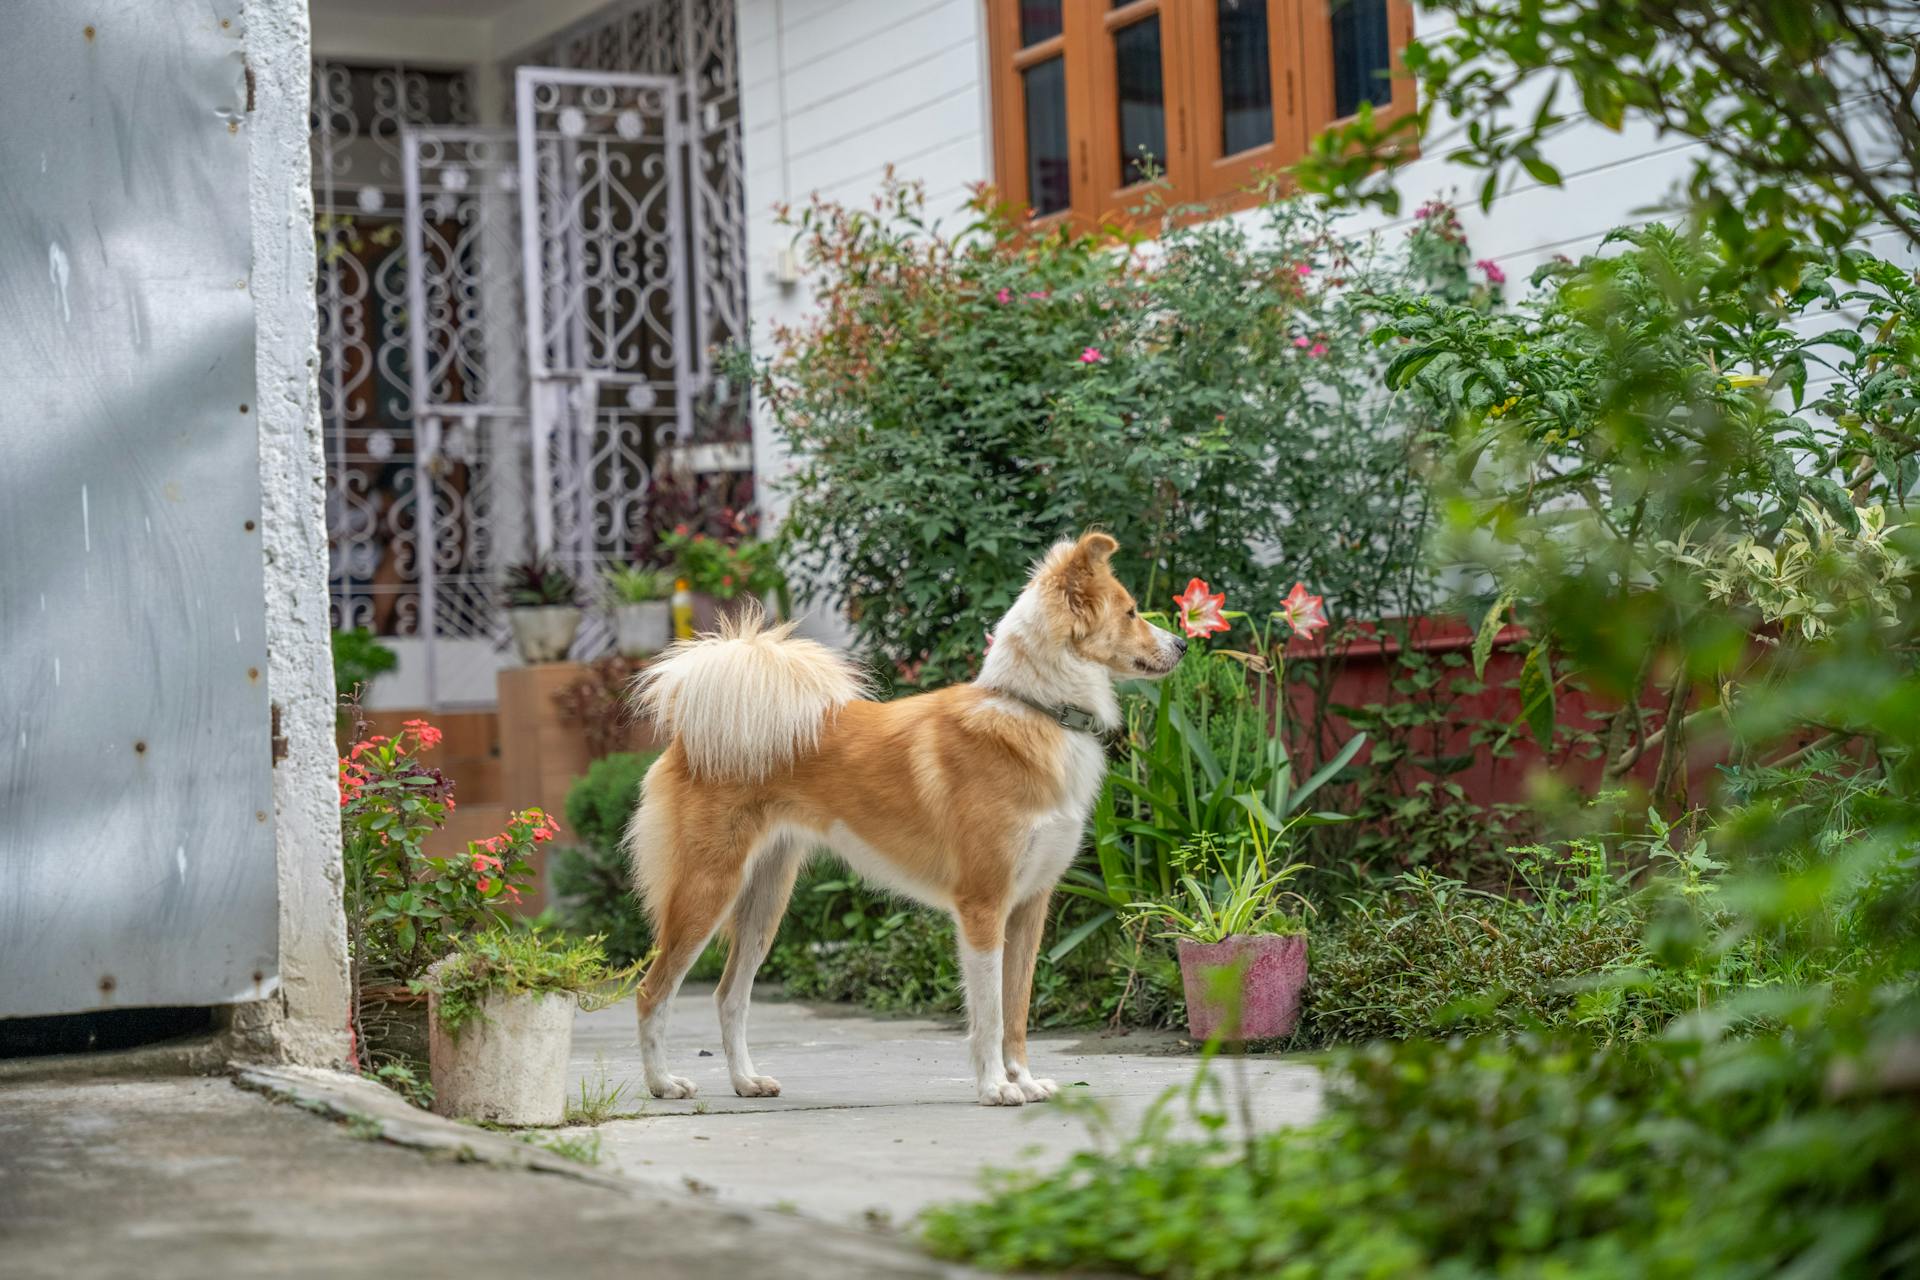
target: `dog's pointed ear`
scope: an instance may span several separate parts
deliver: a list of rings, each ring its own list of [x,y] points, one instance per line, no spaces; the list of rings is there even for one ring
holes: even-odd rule
[[[1105,564],[1118,549],[1118,543],[1114,538],[1102,531],[1095,530],[1083,534],[1076,545],[1076,553],[1088,557],[1093,564]]]
[[[1099,602],[1101,577],[1119,543],[1105,532],[1093,531],[1085,534],[1068,549],[1056,572],[1056,580],[1061,594],[1071,611],[1077,616],[1087,617],[1096,612]]]

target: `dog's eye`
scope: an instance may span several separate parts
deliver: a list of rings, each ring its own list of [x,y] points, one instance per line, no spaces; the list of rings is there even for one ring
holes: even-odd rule
[[[1137,616],[1137,607],[1130,605],[1127,611],[1126,616],[1131,619]]]

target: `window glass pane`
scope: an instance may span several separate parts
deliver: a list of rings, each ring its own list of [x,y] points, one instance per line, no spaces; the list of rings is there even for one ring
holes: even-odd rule
[[[1164,170],[1166,153],[1164,100],[1159,16],[1155,15],[1118,30],[1114,35],[1122,185],[1130,185],[1144,179],[1150,171]]]
[[[1062,57],[1053,57],[1035,64],[1022,72],[1024,91],[1029,204],[1037,214],[1049,214],[1068,207],[1071,201],[1064,65]]]
[[[1269,61],[1268,0],[1217,0],[1217,18],[1222,116],[1222,155],[1231,155],[1273,142],[1272,81]]]
[[[1063,0],[1021,0],[1019,10],[1021,46],[1024,48],[1061,34],[1063,27]]]
[[[1387,0],[1329,0],[1333,50],[1336,118],[1355,114],[1363,101],[1379,107],[1390,104],[1391,96]]]

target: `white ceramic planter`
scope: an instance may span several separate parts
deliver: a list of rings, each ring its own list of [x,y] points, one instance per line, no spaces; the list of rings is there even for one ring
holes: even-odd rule
[[[439,1016],[440,998],[434,994],[430,1004],[430,1072],[434,1093],[433,1111],[442,1115],[516,1126],[556,1126],[564,1121],[568,1093],[567,1076],[576,999],[570,994],[491,996],[482,1001],[483,1018],[469,1019],[455,1037],[444,1030]]]
[[[547,605],[542,606],[510,608],[509,613],[517,650],[524,661],[531,664],[565,661],[581,622],[581,609],[571,605]]]
[[[628,657],[645,657],[665,649],[672,639],[670,602],[665,600],[616,604],[613,610],[616,633],[616,645],[621,654]]]

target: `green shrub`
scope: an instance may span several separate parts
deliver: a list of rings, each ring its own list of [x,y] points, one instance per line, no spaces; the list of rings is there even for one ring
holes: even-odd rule
[[[1341,1059],[1332,1074],[1325,1118],[1311,1127],[1233,1139],[1226,1110],[1201,1112],[1214,1138],[1182,1142],[1169,1137],[1170,1099],[1134,1140],[1077,1156],[1055,1173],[1003,1176],[983,1201],[931,1211],[925,1233],[936,1253],[1001,1268],[1097,1271],[1203,1280],[1233,1277],[1608,1277],[1895,1276],[1920,1265],[1920,1167],[1911,1160],[1912,1105],[1887,1099],[1824,1100],[1821,1086],[1835,1046],[1825,1041],[1813,1052],[1776,1039],[1758,1047],[1696,1041],[1598,1048],[1588,1042],[1521,1037],[1507,1044],[1480,1041],[1383,1045]]]
[[[645,957],[653,942],[642,908],[633,893],[631,877],[621,843],[627,821],[638,804],[643,777],[659,753],[617,753],[595,761],[569,791],[566,804],[567,829],[580,843],[556,849],[550,865],[555,923],[570,933],[600,935],[610,960],[621,966]]]
[[[783,982],[785,993],[794,998],[853,1003],[878,1013],[947,1013],[963,1007],[952,923],[944,917],[925,910],[903,908],[899,922],[873,938],[807,936],[812,932],[791,915],[767,970]]]
[[[356,628],[332,633],[331,652],[337,695],[343,697],[368,684],[377,676],[392,670],[397,666],[398,658],[394,650],[380,643],[369,628]]]
[[[1300,202],[1274,201],[1251,228],[1238,218],[1166,228],[1155,253],[1118,252],[1096,237],[1031,237],[982,195],[964,227],[930,227],[914,188],[894,187],[874,213],[817,203],[794,218],[805,256],[818,275],[816,320],[775,336],[781,353],[758,373],[767,404],[797,463],[785,533],[809,598],[844,606],[862,651],[908,683],[939,684],[972,674],[988,629],[1017,595],[1030,564],[1055,537],[1099,524],[1121,541],[1115,568],[1148,608],[1159,608],[1196,571],[1242,597],[1277,601],[1294,580],[1307,580],[1352,618],[1412,612],[1426,585],[1417,560],[1427,515],[1413,463],[1414,441],[1398,405],[1380,397],[1369,298],[1424,282],[1405,254],[1332,232],[1329,220]],[[1422,261],[1464,262],[1464,241]]]
[[[1309,985],[1295,1042],[1310,1046],[1547,1026],[1590,1025],[1601,1035],[1643,1035],[1662,1026],[1671,1010],[1647,1007],[1606,981],[1640,964],[1642,918],[1635,902],[1624,896],[1597,909],[1558,914],[1524,900],[1469,890],[1460,882],[1425,872],[1404,876],[1397,889],[1355,905],[1311,935]]]

